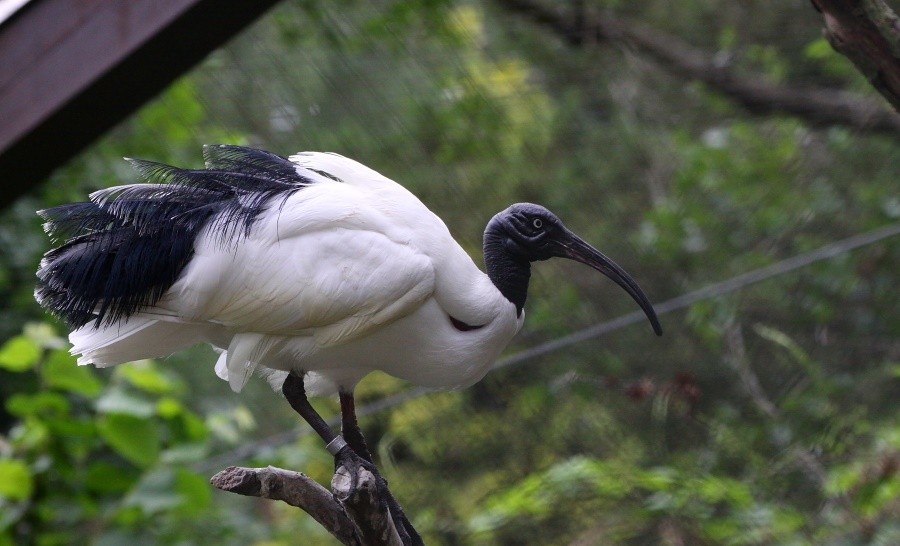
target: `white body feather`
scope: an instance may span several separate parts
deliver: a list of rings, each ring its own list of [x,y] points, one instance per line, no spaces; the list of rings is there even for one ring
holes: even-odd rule
[[[406,189],[361,164],[335,154],[305,153],[290,157],[302,175],[317,181],[284,199],[275,198],[244,238],[226,244],[207,228],[195,240],[194,255],[177,280],[154,307],[141,310],[124,321],[97,329],[90,323],[69,335],[80,364],[111,365],[143,358],[164,356],[195,343],[208,342],[221,351],[216,370],[237,392],[259,366],[275,370],[309,372],[307,384],[311,394],[326,394],[339,388],[350,389],[366,374],[376,369],[429,388],[465,387],[480,379],[523,324],[515,306],[503,296],[452,237],[443,222]],[[450,317],[483,328],[461,332],[451,322]]]

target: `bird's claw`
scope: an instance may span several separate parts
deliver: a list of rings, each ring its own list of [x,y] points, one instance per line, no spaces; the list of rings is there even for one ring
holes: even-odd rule
[[[361,471],[366,470],[372,474],[376,480],[376,486],[380,493],[386,488],[387,484],[383,477],[379,473],[375,465],[359,456],[349,445],[344,445],[335,455],[335,471],[337,475],[339,469],[343,467],[346,471],[346,475],[350,481],[350,486],[346,490],[346,498],[349,498],[356,493],[359,484]]]
[[[338,502],[344,502],[356,495],[361,482],[360,475],[364,470],[372,474],[375,481],[375,493],[387,506],[403,546],[421,546],[423,543],[421,538],[409,521],[389,489],[387,480],[381,475],[373,463],[359,456],[350,446],[346,444],[335,456],[335,475],[331,484]],[[349,488],[343,480],[349,480]],[[341,467],[346,472],[340,472]]]

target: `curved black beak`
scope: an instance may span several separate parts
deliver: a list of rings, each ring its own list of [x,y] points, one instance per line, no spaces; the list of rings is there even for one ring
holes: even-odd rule
[[[562,236],[554,239],[555,247],[554,256],[567,258],[587,265],[602,273],[623,288],[636,302],[644,312],[651,324],[654,331],[658,336],[662,336],[662,329],[656,314],[648,298],[636,282],[628,273],[609,258],[570,231],[566,230]]]

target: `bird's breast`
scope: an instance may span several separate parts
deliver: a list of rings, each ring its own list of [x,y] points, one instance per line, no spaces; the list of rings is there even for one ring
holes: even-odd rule
[[[429,298],[413,313],[394,322],[365,337],[344,345],[320,349],[305,359],[304,366],[307,371],[318,371],[330,376],[329,371],[360,367],[367,371],[376,369],[421,386],[450,389],[469,386],[482,378],[517,332],[522,320],[516,317],[515,308],[501,309],[492,320],[484,324],[460,328],[434,298]]]

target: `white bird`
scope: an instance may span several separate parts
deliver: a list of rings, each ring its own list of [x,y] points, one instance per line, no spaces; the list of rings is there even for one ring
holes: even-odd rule
[[[425,387],[459,388],[479,381],[522,326],[531,262],[557,257],[573,259],[597,269],[624,288],[644,310],[657,334],[662,332],[650,302],[629,274],[567,229],[555,215],[539,205],[518,203],[492,217],[484,233],[485,275],[452,237],[444,223],[405,188],[359,163],[336,154],[305,152],[286,158],[268,152],[235,146],[205,146],[206,169],[192,170],[130,159],[147,183],[114,187],[92,193],[88,202],[65,205],[41,211],[47,232],[62,244],[45,255],[38,272],[37,300],[72,325],[71,342],[79,363],[107,366],[139,359],[165,356],[195,343],[210,343],[220,354],[215,371],[239,392],[254,371],[263,370],[337,454],[344,444],[311,409],[305,395],[339,392],[345,427],[355,426],[352,390],[364,376],[375,369]],[[351,447],[365,452],[364,442],[351,431]]]

